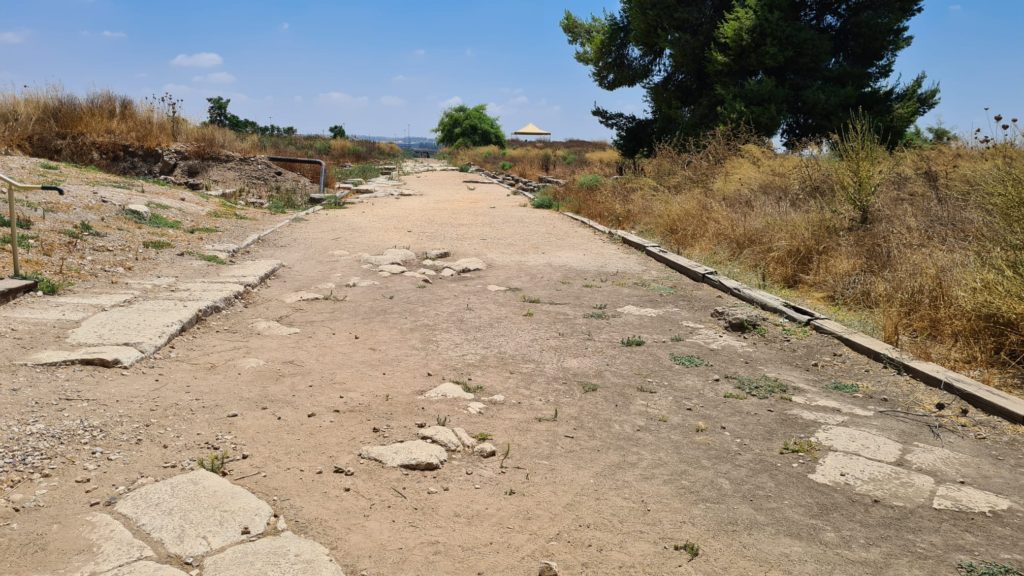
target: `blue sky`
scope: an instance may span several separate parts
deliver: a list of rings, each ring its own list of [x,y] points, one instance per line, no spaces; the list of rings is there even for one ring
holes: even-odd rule
[[[512,2],[436,0],[416,3],[409,0],[249,2],[108,0],[3,0],[0,15],[0,90],[58,84],[77,93],[103,88],[138,97],[169,91],[184,100],[187,116],[205,118],[205,96],[218,95],[232,98],[231,111],[261,122],[295,126],[304,132],[320,132],[339,122],[351,133],[391,136],[426,135],[449,103],[486,103],[508,132],[532,121],[557,137],[607,138],[610,134],[589,114],[594,101],[612,110],[643,111],[642,93],[636,89],[608,93],[595,87],[585,68],[577,63],[557,24],[566,8],[580,15],[618,7],[614,0],[516,0]],[[926,0],[924,13],[910,24],[916,43],[899,57],[898,68],[908,79],[922,69],[942,86],[942,103],[923,123],[939,120],[962,132],[988,126],[986,106],[1009,117],[1024,114],[1024,39],[1024,0]]]

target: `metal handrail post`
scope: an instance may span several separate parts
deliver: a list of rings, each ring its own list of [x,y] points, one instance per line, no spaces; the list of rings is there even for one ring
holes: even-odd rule
[[[17,219],[14,194],[15,189],[24,190],[28,190],[37,189],[47,191],[56,191],[60,195],[64,195],[64,190],[58,186],[44,185],[30,185],[22,184],[0,173],[0,182],[6,183],[8,192],[8,199],[11,235],[11,243],[13,259],[13,268],[14,276],[20,276],[20,266],[18,250],[17,233]]]

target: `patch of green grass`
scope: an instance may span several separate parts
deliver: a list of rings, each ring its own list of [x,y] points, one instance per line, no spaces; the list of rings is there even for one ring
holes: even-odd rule
[[[146,206],[152,209],[157,209],[168,210],[173,208],[168,205],[158,202],[151,201],[146,203]]]
[[[962,561],[957,564],[957,572],[959,576],[1024,576],[1024,573],[1010,565],[983,561],[976,563],[972,561]]]
[[[602,310],[591,312],[584,314],[584,318],[590,319],[605,320],[609,319],[610,315],[606,312]]]
[[[689,557],[689,561],[696,559],[700,553],[700,548],[699,544],[687,540],[684,544],[673,544],[673,551],[682,551],[687,553]]]
[[[40,168],[45,170],[58,171],[61,169],[59,165],[55,163],[47,161],[44,161],[39,164]]]
[[[458,166],[458,171],[464,173],[469,173],[472,168],[472,166],[468,164],[463,164]]]
[[[588,174],[577,177],[575,184],[577,188],[585,190],[593,190],[601,187],[605,179],[599,174]]]
[[[487,441],[493,438],[492,434],[485,432],[478,432],[471,437],[478,441],[483,442]]]
[[[595,310],[606,310],[607,308],[607,304],[596,304],[592,306]]]
[[[157,228],[180,229],[182,225],[180,221],[169,218],[152,211],[148,219],[134,212],[123,212],[126,218],[139,224]]]
[[[24,217],[20,215],[16,215],[16,224],[17,228],[25,230],[31,229],[34,223],[29,217]],[[0,228],[5,228],[9,229],[10,225],[10,220],[6,214],[0,214]]]
[[[32,245],[31,241],[35,240],[39,237],[35,234],[21,233],[17,235],[17,244],[18,248],[28,251],[31,250]],[[11,245],[12,239],[10,234],[5,234],[0,237],[0,245]]]
[[[206,214],[212,218],[224,219],[249,220],[250,217],[237,211],[234,209],[226,209],[218,209],[212,210]]]
[[[140,178],[139,181],[145,184],[150,184],[162,187],[170,187],[172,183],[156,178]]]
[[[510,170],[513,166],[514,165],[510,162],[506,161],[502,161],[500,164],[500,169],[504,171],[506,171]]]
[[[788,385],[776,378],[770,377],[766,375],[762,375],[756,378],[744,377],[743,376],[729,377],[735,381],[735,387],[748,395],[761,399],[766,399],[776,394],[782,394],[788,392]]]
[[[810,336],[811,332],[809,328],[803,326],[791,327],[786,326],[782,328],[782,332],[785,336],[796,339],[804,339]]]
[[[670,358],[673,363],[677,365],[689,368],[706,366],[707,362],[698,356],[692,355],[686,355],[671,353]]]
[[[465,392],[475,394],[480,392],[485,389],[483,385],[475,384],[469,384],[468,382],[461,380],[452,380],[451,382],[456,384],[460,386]]]
[[[676,334],[677,335],[673,335],[670,339],[671,342],[676,343],[681,342],[685,339],[682,335]]]
[[[537,304],[541,303],[541,299],[536,297],[530,297],[526,295],[522,295],[524,296],[521,296],[521,301],[525,303]]]
[[[805,454],[811,457],[816,457],[820,446],[818,443],[811,439],[801,438],[796,438],[785,441],[779,451],[780,454]]]
[[[156,250],[161,250],[173,247],[173,243],[165,240],[157,239],[152,240],[146,240],[142,242],[143,247]]]
[[[620,344],[625,347],[638,347],[642,346],[647,342],[640,336],[634,336],[636,335],[626,337],[620,340]]]
[[[191,227],[186,230],[190,234],[197,234],[216,233],[220,231],[217,227]]]
[[[55,280],[47,277],[42,274],[37,272],[37,273],[22,274],[19,278],[36,282],[36,289],[46,295],[54,295],[70,285],[69,283]]]
[[[223,451],[219,453],[210,453],[206,458],[201,457],[197,459],[196,464],[202,469],[215,474],[222,475],[224,474],[224,469],[228,461],[229,456],[227,452]]]
[[[273,213],[277,214],[302,210],[309,206],[306,202],[299,194],[295,193],[282,192],[269,195],[267,202],[266,209]]]
[[[832,380],[827,386],[828,389],[848,394],[852,394],[859,393],[861,389],[860,385],[856,383],[849,383],[836,380]]]
[[[198,259],[202,260],[209,263],[220,265],[226,265],[227,261],[221,257],[216,255],[210,254],[206,254],[193,251],[187,253],[193,256]]]
[[[597,391],[599,389],[599,385],[595,383],[589,382],[581,382],[582,393],[589,393]]]
[[[341,181],[355,179],[370,180],[380,176],[380,170],[373,164],[357,164],[347,168],[343,168],[335,170],[335,178]]]
[[[723,395],[723,398],[730,399],[744,400],[748,398],[748,396],[744,394],[730,391],[726,391]]]
[[[547,192],[538,192],[531,202],[531,207],[539,209],[559,210],[561,206],[557,200]]]

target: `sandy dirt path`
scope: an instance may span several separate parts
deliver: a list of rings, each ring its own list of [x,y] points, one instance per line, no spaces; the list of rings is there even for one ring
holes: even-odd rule
[[[141,477],[167,478],[214,450],[235,455],[228,477],[270,503],[295,532],[325,545],[349,575],[536,574],[539,560],[557,561],[562,574],[956,574],[956,563],[967,558],[1024,565],[1024,437],[1020,429],[971,410],[962,430],[951,419],[911,416],[945,401],[944,413],[959,414],[962,403],[853,354],[829,339],[773,320],[762,334],[730,334],[710,315],[715,307],[738,304],[554,212],[535,210],[497,185],[463,183],[472,175],[435,171],[405,178],[417,196],[375,200],[313,215],[257,246],[250,257],[281,259],[287,266],[241,305],[205,320],[154,358],[123,372],[86,367],[36,369],[4,366],[0,413],[7,428],[68,423],[67,448],[43,477],[27,479],[5,493],[9,503],[0,511],[0,573],[55,574],[81,546],[75,519],[122,493]],[[490,435],[499,455],[489,458],[456,451],[439,471],[402,471],[358,458],[361,447],[416,439],[418,423],[443,424]],[[382,277],[359,259],[390,248],[452,251],[451,259],[479,257],[488,268],[451,278]],[[464,382],[478,397],[505,396],[470,414],[467,400],[421,398],[422,393],[452,379]],[[741,396],[734,378],[776,377],[789,388],[767,399]],[[779,454],[784,442],[815,437],[816,454]],[[291,335],[258,334],[252,326],[263,319],[300,330]],[[330,295],[324,300],[285,302],[299,290]],[[857,395],[830,389],[834,381],[861,386]],[[700,545],[695,560],[680,548],[688,542]],[[346,288],[355,276],[378,284]],[[643,346],[623,346],[629,336],[643,337]],[[22,495],[18,512],[9,504],[14,493]]]

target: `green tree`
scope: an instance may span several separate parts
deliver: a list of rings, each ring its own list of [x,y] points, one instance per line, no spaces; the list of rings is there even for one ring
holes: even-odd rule
[[[897,53],[911,44],[908,21],[920,12],[923,0],[622,0],[621,11],[583,20],[566,11],[561,24],[579,62],[591,68],[591,76],[602,89],[642,86],[650,113],[646,118],[595,107],[592,114],[616,133],[615,144],[626,157],[649,154],[656,142],[677,137],[696,138],[716,127],[744,124],[765,138],[780,134],[785,144],[792,148],[809,139],[820,141],[837,132],[853,111],[862,110],[871,117],[884,144],[894,147],[917,119],[938,104],[938,86],[926,86],[923,72],[907,83],[889,83]]]
[[[441,145],[455,148],[494,145],[505,148],[506,144],[505,137],[496,117],[489,116],[486,112],[486,105],[481,104],[473,107],[462,105],[455,106],[444,111],[436,127],[431,130],[437,134],[437,142]]]
[[[343,139],[347,137],[345,129],[342,125],[333,125],[328,129],[332,139]]]
[[[228,111],[230,100],[219,96],[215,96],[206,99],[208,103],[208,118],[207,123],[213,125],[227,128],[231,127],[233,116],[236,120],[238,116],[235,116]]]

